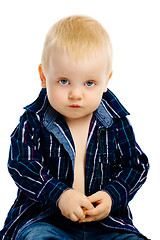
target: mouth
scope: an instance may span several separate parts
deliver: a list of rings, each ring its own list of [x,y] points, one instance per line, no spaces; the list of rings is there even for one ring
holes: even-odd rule
[[[80,108],[80,106],[75,104],[68,106],[71,108]]]

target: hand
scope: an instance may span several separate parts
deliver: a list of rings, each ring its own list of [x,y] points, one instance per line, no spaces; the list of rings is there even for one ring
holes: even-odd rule
[[[109,214],[111,210],[112,204],[112,200],[108,193],[104,191],[99,191],[94,194],[88,197],[88,198],[91,203],[95,203],[98,205],[93,209],[87,209],[85,213],[86,213],[87,216],[83,219],[79,220],[80,223],[84,222],[88,222],[101,220],[107,217]]]
[[[62,215],[69,219],[73,221],[77,221],[85,218],[85,210],[84,209],[90,210],[94,208],[92,204],[88,198],[83,194],[75,190],[71,189],[70,189],[63,192],[58,201],[58,206],[61,211]]]

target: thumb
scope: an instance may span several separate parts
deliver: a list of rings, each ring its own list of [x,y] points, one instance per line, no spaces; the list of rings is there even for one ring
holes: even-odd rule
[[[92,203],[99,201],[101,198],[99,193],[97,192],[88,197],[89,201]]]
[[[90,199],[86,198],[81,205],[81,207],[83,207],[85,209],[92,210],[94,207],[92,203],[90,203],[92,202],[88,200]]]

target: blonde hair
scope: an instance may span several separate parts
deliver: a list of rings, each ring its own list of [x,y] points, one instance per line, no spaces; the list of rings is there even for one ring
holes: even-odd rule
[[[112,70],[112,47],[110,39],[108,34],[101,24],[97,21],[91,17],[85,16],[73,15],[75,16],[70,16],[62,19],[55,23],[51,28],[47,34],[44,44],[41,61],[43,69],[46,71],[49,63],[50,53],[53,50],[60,49],[68,54],[76,60],[82,59],[86,57],[96,57],[96,53],[100,51],[105,52],[107,59],[106,68],[107,66],[107,73],[110,73]]]

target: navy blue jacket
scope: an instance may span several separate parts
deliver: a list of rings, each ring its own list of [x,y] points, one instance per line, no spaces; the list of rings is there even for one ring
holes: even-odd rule
[[[10,240],[14,239],[19,230],[36,221],[44,218],[59,211],[56,203],[63,191],[73,186],[73,174],[75,155],[75,148],[73,140],[67,124],[62,116],[51,107],[48,100],[45,89],[42,89],[39,96],[36,101],[26,107],[24,113],[20,119],[20,123],[11,135],[11,144],[8,165],[8,169],[18,188],[17,198],[9,212],[4,227],[0,233],[0,239]],[[85,169],[85,187],[86,195],[88,196],[100,190],[107,191],[111,197],[113,202],[111,212],[108,217],[99,222],[109,229],[114,230],[122,230],[132,232],[139,233],[133,224],[132,217],[128,204],[145,181],[149,167],[147,158],[136,142],[132,128],[126,116],[129,114],[112,92],[109,89],[104,95],[98,108],[94,113],[90,125],[87,145]]]

